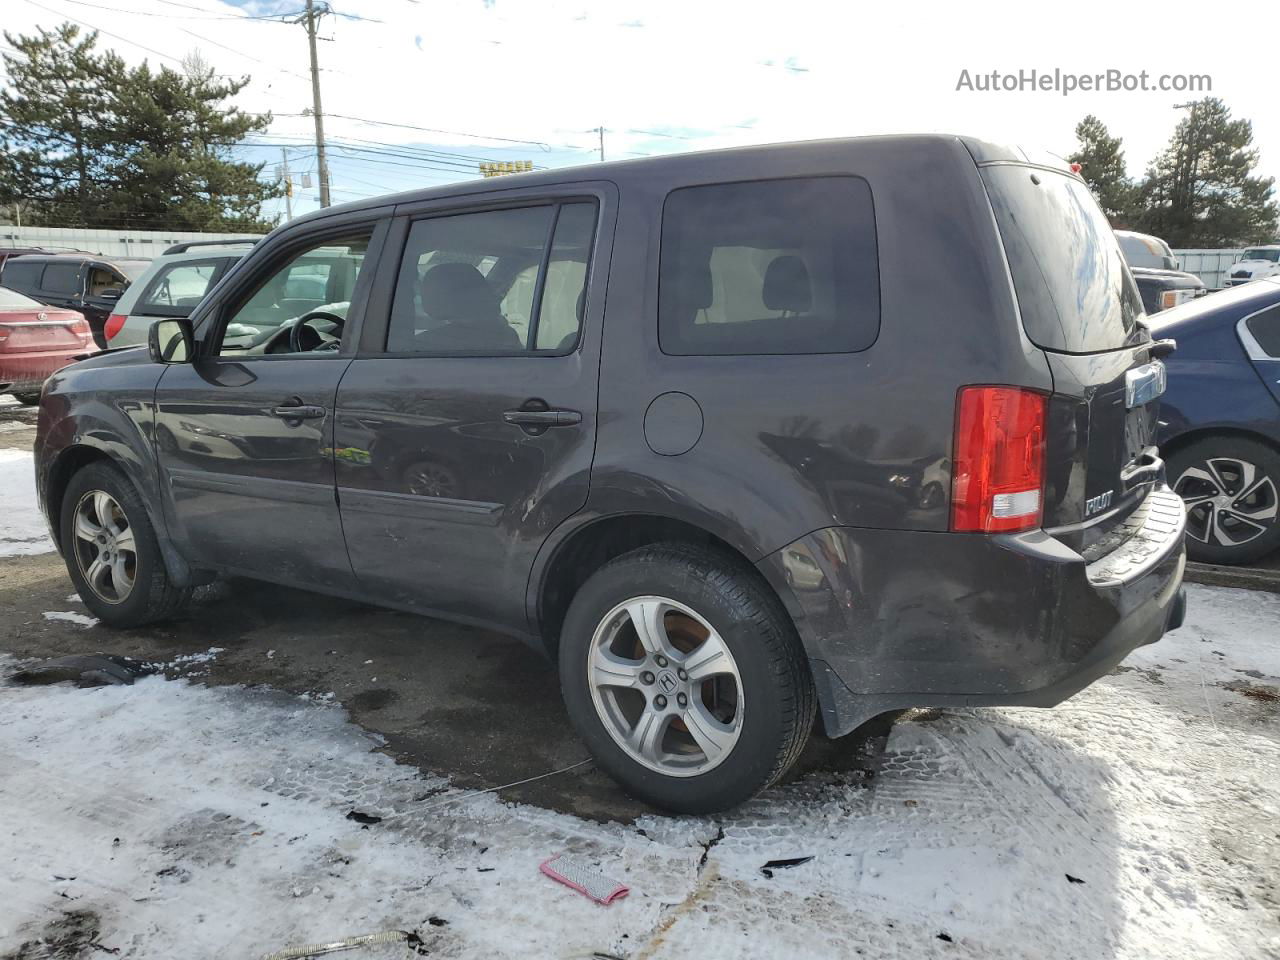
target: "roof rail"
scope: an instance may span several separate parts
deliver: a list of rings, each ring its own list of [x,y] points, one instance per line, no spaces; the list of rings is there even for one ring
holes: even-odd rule
[[[256,244],[262,237],[216,240],[195,241],[180,243],[172,246],[163,251],[162,255],[166,255],[182,253],[196,247],[219,246],[217,247],[240,245],[246,244],[251,245]]]

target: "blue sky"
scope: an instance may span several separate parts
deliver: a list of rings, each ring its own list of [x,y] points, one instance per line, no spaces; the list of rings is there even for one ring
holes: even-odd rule
[[[910,6],[792,0],[784,4],[721,0],[332,0],[340,15],[323,18],[319,46],[334,199],[347,200],[474,176],[479,159],[522,159],[547,168],[595,161],[601,124],[608,159],[777,140],[899,132],[955,132],[1070,153],[1078,119],[1094,112],[1126,141],[1130,171],[1137,175],[1168,139],[1186,96],[1173,93],[980,93],[955,90],[960,72],[1038,70],[1206,73],[1237,115],[1252,119],[1265,173],[1280,173],[1280,112],[1274,108],[1274,31],[1211,29],[1204,4],[1167,0],[1158,10],[1090,0],[1034,8],[1007,0],[968,4],[919,0]],[[253,77],[237,101],[246,110],[273,112],[273,124],[240,154],[276,165],[284,147],[294,173],[315,172],[306,36],[301,26],[284,22],[305,0],[5,0],[5,28],[20,33],[70,17],[105,31],[100,42],[133,61],[171,62],[196,49],[220,72]],[[316,207],[315,186],[296,192],[295,213]]]

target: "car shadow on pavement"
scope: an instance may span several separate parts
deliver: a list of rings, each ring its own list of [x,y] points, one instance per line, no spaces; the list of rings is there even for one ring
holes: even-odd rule
[[[166,674],[211,684],[269,685],[288,692],[341,703],[356,723],[384,739],[383,749],[400,761],[452,779],[460,788],[487,789],[526,780],[573,765],[589,756],[570,725],[561,698],[555,665],[521,641],[493,632],[254,581],[233,578],[201,589],[180,619],[133,631],[81,626],[74,614],[85,615],[56,554],[24,559],[23,569],[36,567],[20,586],[8,573],[15,561],[0,560],[0,618],[26,623],[9,651],[22,658],[97,653],[126,656],[162,665]],[[653,810],[623,793],[612,780],[589,763],[563,774],[504,789],[504,797],[598,820],[629,820]],[[871,778],[891,722],[888,716],[845,738],[829,740],[816,731],[789,780],[809,776],[853,782]]]

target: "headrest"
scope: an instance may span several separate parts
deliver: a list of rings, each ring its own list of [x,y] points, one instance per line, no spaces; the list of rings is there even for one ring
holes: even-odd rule
[[[803,260],[793,255],[779,255],[769,264],[763,282],[762,298],[766,309],[788,311],[800,313],[809,311],[812,303],[812,292],[809,272]]]
[[[421,279],[419,290],[422,309],[436,321],[448,323],[460,322],[464,323],[489,321],[499,314],[500,300],[482,274],[473,266],[463,263],[442,263],[430,267]]]

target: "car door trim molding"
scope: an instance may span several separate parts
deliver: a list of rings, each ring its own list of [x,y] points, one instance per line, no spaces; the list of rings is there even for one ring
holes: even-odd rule
[[[501,503],[465,500],[386,491],[373,491],[354,487],[338,486],[338,498],[343,510],[391,517],[443,521],[495,527],[501,519],[503,507]]]
[[[232,494],[254,498],[312,505],[331,505],[334,499],[333,488],[327,485],[273,478],[253,477],[228,474],[211,474],[194,471],[169,469],[167,473],[172,488]]]

